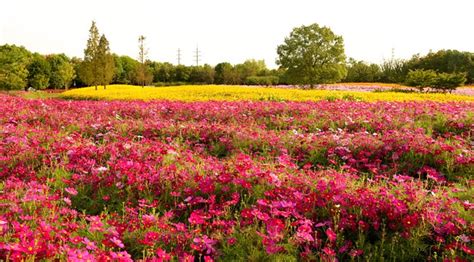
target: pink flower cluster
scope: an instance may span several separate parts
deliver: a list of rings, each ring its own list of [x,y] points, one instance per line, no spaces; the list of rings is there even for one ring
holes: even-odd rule
[[[0,252],[0,260],[143,261],[187,261],[242,260],[251,257],[255,260],[284,260],[286,256],[305,261],[320,260],[329,261],[358,259],[439,260],[471,261],[473,257],[474,234],[472,192],[474,165],[472,103],[398,102],[214,102],[110,102],[43,100],[30,100],[0,95]]]

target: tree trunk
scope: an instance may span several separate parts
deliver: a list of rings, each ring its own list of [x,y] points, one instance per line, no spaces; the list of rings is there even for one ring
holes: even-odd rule
[[[95,86],[95,90],[97,91],[98,90],[98,86],[96,84]]]
[[[106,86],[108,85],[104,84],[104,90],[106,90]]]

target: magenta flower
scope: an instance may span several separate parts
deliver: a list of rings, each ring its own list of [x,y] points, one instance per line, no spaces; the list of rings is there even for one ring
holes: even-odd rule
[[[91,250],[95,250],[97,248],[94,242],[91,241],[87,238],[85,236],[82,242],[86,245],[86,249]]]
[[[330,242],[333,243],[336,241],[337,237],[336,233],[330,228],[328,228],[325,232]]]
[[[75,196],[79,193],[78,192],[75,188],[68,187],[68,188],[63,189],[69,194],[73,196]]]
[[[124,248],[124,245],[120,239],[114,236],[115,237],[113,237],[109,240],[116,245],[116,246],[120,248]]]
[[[198,225],[204,224],[205,222],[208,218],[208,216],[204,215],[203,211],[199,210],[195,210],[197,211],[193,211],[188,219],[188,220],[191,224]]]

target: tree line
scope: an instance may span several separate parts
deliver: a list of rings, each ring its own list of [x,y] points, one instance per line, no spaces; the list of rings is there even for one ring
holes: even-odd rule
[[[213,66],[207,64],[199,66],[176,65],[166,62],[149,61],[144,35],[138,38],[137,59],[127,56],[120,56],[111,52],[108,41],[104,34],[100,34],[95,22],[92,22],[83,58],[69,57],[64,54],[43,55],[36,53],[32,53],[23,47],[6,44],[0,47],[0,89],[9,90],[19,90],[28,88],[41,89],[51,88],[62,89],[85,86],[106,86],[110,84],[129,84],[145,86],[153,84],[157,86],[187,84],[282,85],[292,84],[297,85],[311,85],[344,82],[375,82],[409,84],[422,90],[426,87],[454,88],[465,83],[474,83],[474,53],[451,50],[443,50],[431,52],[424,56],[416,55],[407,60],[397,59],[386,60],[381,64],[373,64],[345,58],[343,38],[333,33],[330,28],[315,24],[295,28],[281,45],[277,47],[279,69],[269,69],[263,60],[251,59],[239,64],[223,62]]]

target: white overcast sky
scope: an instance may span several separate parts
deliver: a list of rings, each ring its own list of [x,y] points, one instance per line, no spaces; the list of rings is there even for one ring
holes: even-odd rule
[[[391,57],[393,47],[396,58],[407,58],[416,53],[426,54],[429,50],[454,49],[474,52],[474,0],[468,0],[299,0],[284,1],[276,0],[177,0],[171,1],[133,0],[0,0],[0,45],[5,43],[25,46],[29,50],[43,54],[58,53],[81,57],[88,37],[88,31],[92,20],[96,21],[100,32],[105,34],[110,42],[111,50],[118,54],[137,58],[137,40],[139,35],[146,35],[150,59],[177,63],[177,48],[182,49],[182,64],[193,65],[193,52],[198,44],[201,51],[201,63],[216,64],[225,60],[234,64],[250,58],[264,59],[268,66],[275,68],[276,48],[294,27],[316,23],[329,27],[337,34],[343,36],[347,56],[362,60],[378,63]]]

